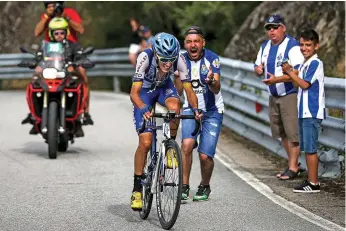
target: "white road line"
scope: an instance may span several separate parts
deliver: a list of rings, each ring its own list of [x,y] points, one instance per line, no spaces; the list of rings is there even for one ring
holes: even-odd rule
[[[275,203],[279,205],[290,212],[306,220],[327,230],[334,231],[342,231],[346,230],[346,229],[339,225],[325,219],[293,203],[274,193],[272,189],[258,179],[250,173],[243,170],[239,170],[239,166],[230,158],[225,154],[217,148],[217,155],[215,155],[215,159],[216,159],[233,172],[240,178],[259,192]]]

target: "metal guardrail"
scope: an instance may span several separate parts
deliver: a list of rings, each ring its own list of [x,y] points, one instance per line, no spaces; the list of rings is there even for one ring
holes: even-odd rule
[[[280,141],[272,138],[269,124],[268,109],[268,101],[269,95],[267,91],[267,87],[253,72],[253,64],[251,63],[220,57],[222,78],[222,92],[226,108],[224,120],[224,125],[228,127],[237,133],[281,156],[287,158],[286,152],[282,146]],[[92,61],[96,63],[95,68],[88,70],[88,76],[93,77],[113,77],[114,86],[114,90],[119,92],[119,77],[130,77],[134,74],[134,69],[132,65],[128,63],[128,48],[116,48],[112,49],[103,49],[95,50],[93,54],[89,56]],[[321,164],[319,170],[321,175],[334,176],[338,174],[338,169],[328,169],[328,163],[340,163],[337,154],[335,158],[335,150],[345,152],[345,120],[328,116],[322,123],[322,131],[319,140],[320,144],[331,149],[327,154],[327,158]],[[0,54],[0,79],[12,79],[29,78],[32,74],[32,70],[25,68],[20,68],[15,66],[23,59],[32,57],[28,54]],[[325,77],[325,83],[326,105],[327,109],[338,109],[345,110],[345,79]],[[261,105],[262,109],[256,113],[256,105]],[[301,157],[300,162],[305,166],[305,158]],[[327,153],[319,151],[320,156]]]

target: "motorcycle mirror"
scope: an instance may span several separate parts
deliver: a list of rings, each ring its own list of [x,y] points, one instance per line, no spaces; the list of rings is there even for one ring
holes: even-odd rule
[[[27,62],[22,62],[17,65],[19,67],[28,67],[31,65]]]
[[[20,50],[24,53],[30,53],[25,47],[21,46],[20,45]]]
[[[84,61],[81,65],[82,67],[87,68],[92,68],[96,65],[95,64],[89,61],[85,62]]]
[[[87,55],[92,53],[95,49],[92,47],[88,47],[83,50],[83,54]]]

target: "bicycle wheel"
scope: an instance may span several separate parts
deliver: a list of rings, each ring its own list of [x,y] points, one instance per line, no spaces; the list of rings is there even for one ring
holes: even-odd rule
[[[151,210],[153,198],[153,194],[151,193],[151,189],[153,173],[154,168],[151,165],[151,156],[148,152],[147,159],[144,169],[143,174],[145,177],[146,178],[142,179],[142,192],[143,200],[142,198],[143,204],[142,211],[140,211],[140,217],[143,219],[147,219],[147,218],[149,215]]]
[[[181,152],[179,147],[176,141],[171,139],[166,142],[165,146],[166,152],[163,157],[161,156],[161,160],[158,164],[159,164],[159,173],[157,177],[156,193],[156,199],[157,211],[160,223],[163,228],[168,230],[172,228],[176,221],[179,213],[181,201],[182,185],[182,161]],[[162,153],[159,154],[162,155],[164,154]]]

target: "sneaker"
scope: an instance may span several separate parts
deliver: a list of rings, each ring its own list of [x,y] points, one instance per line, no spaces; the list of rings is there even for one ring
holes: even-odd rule
[[[35,126],[34,125],[29,132],[30,135],[35,135],[39,133],[37,132]]]
[[[31,113],[28,113],[27,117],[21,121],[21,124],[27,124],[28,123],[33,124],[34,120],[33,115],[32,117]]]
[[[132,191],[131,202],[131,208],[136,211],[141,211],[142,209],[142,192],[140,192],[134,191],[133,193]]]
[[[198,187],[198,191],[197,191],[195,196],[193,197],[193,201],[207,201],[211,192],[210,186],[199,185]]]
[[[189,198],[189,191],[190,189],[189,185],[185,184],[183,184],[182,189],[182,193],[181,200],[188,200]]]
[[[178,164],[175,151],[173,150],[175,149],[169,149],[166,153],[166,166],[168,169],[172,169],[173,167],[173,165],[172,158],[174,162],[174,167],[177,168],[178,166]],[[173,153],[173,158],[172,156]]]
[[[302,183],[302,184],[299,185],[293,189],[293,192],[306,193],[313,193],[320,192],[320,183],[319,183],[316,185],[312,185],[308,180],[304,180]]]
[[[91,118],[90,114],[86,112],[85,111],[84,116],[83,125],[94,125],[94,123],[92,119]]]
[[[84,137],[84,132],[81,126],[79,126],[76,131],[75,133],[75,137]]]

